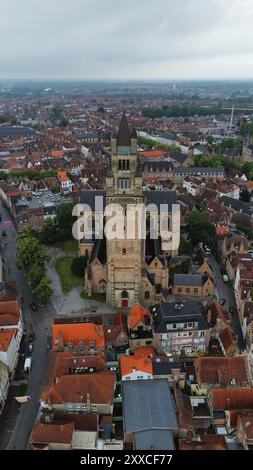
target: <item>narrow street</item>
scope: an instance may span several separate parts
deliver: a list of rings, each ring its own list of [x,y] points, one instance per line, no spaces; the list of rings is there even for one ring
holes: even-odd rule
[[[38,301],[34,296],[27,282],[23,273],[17,269],[15,262],[16,238],[15,228],[13,226],[5,227],[3,222],[11,219],[8,210],[0,203],[0,212],[2,215],[2,221],[0,227],[2,254],[5,267],[5,272],[6,280],[16,280],[18,291],[20,298],[23,297],[22,308],[24,323],[24,329],[28,330],[28,335],[30,331],[35,331],[35,338],[33,346],[32,361],[32,367],[29,378],[27,394],[31,396],[31,400],[27,403],[22,405],[18,418],[14,426],[11,418],[6,425],[6,430],[4,438],[0,444],[0,449],[25,449],[39,408],[39,394],[43,381],[46,367],[47,357],[47,343],[53,316],[57,313],[51,304],[45,308],[40,309],[36,312],[32,311],[30,305],[34,300],[38,306]],[[7,237],[2,237],[2,231],[5,230]]]
[[[229,312],[229,307],[233,306],[235,310],[235,314],[230,314],[231,318],[231,322],[235,335],[239,339],[237,339],[240,350],[244,350],[244,341],[241,328],[237,310],[236,305],[234,290],[230,283],[224,283],[221,272],[220,273],[221,266],[216,260],[212,254],[209,261],[214,273],[214,279],[216,286],[218,297],[218,299],[224,298],[226,302],[224,308]]]
[[[111,322],[113,318],[113,310],[108,305],[94,301],[80,299],[80,289],[75,289],[70,293],[65,296],[62,295],[61,287],[57,275],[53,269],[47,274],[52,277],[54,292],[50,301],[46,307],[40,308],[34,313],[30,306],[32,302],[39,303],[32,292],[31,288],[27,282],[23,272],[17,269],[15,261],[16,241],[16,232],[13,225],[6,227],[3,222],[10,220],[10,214],[1,201],[0,206],[0,212],[2,215],[2,220],[0,226],[0,237],[3,261],[5,266],[5,276],[6,280],[16,280],[19,296],[23,298],[22,305],[22,309],[24,324],[24,330],[27,330],[27,335],[34,330],[35,338],[33,345],[32,362],[32,368],[28,378],[29,379],[27,393],[32,398],[29,402],[21,406],[20,413],[16,410],[15,415],[11,415],[6,425],[6,429],[4,433],[4,437],[0,443],[0,449],[6,449],[10,450],[15,449],[19,450],[26,449],[28,440],[39,408],[39,397],[46,370],[48,349],[47,347],[53,318],[58,314],[70,314],[74,312],[80,313],[85,315],[95,310],[97,313],[105,315],[105,323]],[[2,231],[5,230],[7,237],[2,237]]]

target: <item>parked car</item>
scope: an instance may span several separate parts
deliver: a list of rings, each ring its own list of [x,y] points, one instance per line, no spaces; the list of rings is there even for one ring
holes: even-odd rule
[[[29,353],[31,354],[33,350],[33,344],[31,343],[29,343],[28,348]]]
[[[32,304],[30,305],[32,310],[35,311],[39,310],[38,309],[37,305],[33,302],[34,303],[30,303]]]
[[[224,298],[220,298],[219,301],[219,303],[222,307],[226,302],[226,300]]]
[[[32,363],[32,358],[30,357],[26,357],[24,365],[24,372],[25,372],[29,373],[31,369]]]
[[[211,249],[207,246],[205,246],[205,251],[207,256],[211,255]]]

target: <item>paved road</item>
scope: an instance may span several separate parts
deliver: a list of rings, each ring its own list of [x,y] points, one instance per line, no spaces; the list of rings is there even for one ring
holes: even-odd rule
[[[224,306],[228,311],[230,306],[233,306],[235,310],[235,315],[231,315],[231,323],[235,334],[238,339],[238,345],[241,351],[243,350],[245,345],[244,342],[241,328],[237,310],[236,308],[236,304],[233,287],[228,283],[224,283],[220,271],[221,266],[216,260],[213,255],[208,259],[211,265],[214,273],[214,280],[215,280],[218,298],[223,298],[227,301]]]
[[[24,298],[22,305],[22,309],[24,321],[24,327],[31,331],[33,328],[36,334],[34,343],[32,369],[29,375],[29,380],[27,394],[31,396],[31,401],[21,406],[21,410],[13,434],[13,423],[7,423],[8,430],[4,439],[1,444],[1,449],[25,449],[38,411],[40,389],[43,382],[46,367],[47,353],[47,342],[53,317],[56,313],[52,305],[33,313],[30,308],[30,304],[34,301],[38,304],[37,300],[35,299],[30,287],[27,283],[24,274],[17,269],[15,262],[16,236],[14,227],[4,227],[3,222],[10,219],[8,210],[0,202],[0,211],[3,217],[0,228],[0,233],[2,247],[2,251],[5,268],[5,275],[7,280],[16,280],[20,297]],[[5,229],[8,237],[1,237],[2,230]]]

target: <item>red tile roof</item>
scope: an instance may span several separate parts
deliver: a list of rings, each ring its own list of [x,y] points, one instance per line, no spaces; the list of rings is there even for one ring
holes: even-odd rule
[[[179,443],[179,450],[204,451],[215,450],[228,450],[227,447],[226,441],[224,437],[225,436],[213,435],[200,435],[200,441],[189,441],[191,442],[181,440]]]
[[[253,440],[253,416],[251,415],[242,415],[238,417],[237,428],[241,423],[242,426],[247,439]]]
[[[230,327],[226,328],[222,331],[220,332],[219,337],[221,343],[227,355],[228,352],[229,353],[230,348],[236,347],[236,341],[234,337],[234,335],[231,329]]]
[[[15,325],[17,325],[19,321],[20,313],[20,309],[19,304],[16,300],[12,301],[1,301],[0,299],[0,326]]]
[[[87,367],[92,368],[96,371],[100,371],[105,369],[105,360],[104,355],[98,354],[94,355],[74,354],[70,351],[54,352],[52,351],[49,353],[48,364],[46,381],[49,385],[55,383],[56,378],[58,378],[64,375],[69,375],[70,369],[83,368]]]
[[[52,327],[53,349],[55,351],[59,349],[61,341],[63,341],[63,345],[65,345],[70,341],[76,346],[78,347],[78,343],[81,339],[85,344],[86,349],[89,345],[89,341],[95,341],[96,347],[103,350],[105,346],[103,325],[98,325],[91,323],[79,323],[77,324],[54,324]]]
[[[129,329],[134,329],[139,322],[145,324],[145,317],[146,317],[150,318],[150,314],[148,310],[143,307],[142,306],[140,303],[136,303],[131,309],[129,313],[128,320],[128,325]]]
[[[17,330],[15,329],[4,329],[0,331],[0,351],[7,351],[10,344],[12,338],[15,334]]]
[[[211,401],[214,409],[218,410],[247,409],[253,409],[253,388],[247,388],[237,387],[235,388],[212,388],[210,392]]]
[[[231,384],[231,380],[235,379],[236,383],[242,386],[249,385],[249,368],[248,363],[247,356],[235,356],[233,357],[200,357],[195,360],[195,364],[196,376],[198,381],[203,384],[219,384],[223,386],[227,386]]]
[[[33,443],[39,444],[46,443],[71,443],[74,430],[74,423],[70,422],[71,423],[47,423],[37,422],[33,431],[32,438]]]
[[[51,386],[46,385],[41,392],[41,400],[46,401],[50,399],[51,404],[72,403],[87,403],[87,394],[89,394],[91,403],[108,404],[112,404],[114,393],[114,389],[116,380],[116,376],[110,372],[106,371],[102,371],[94,373],[81,375],[68,375],[62,376],[56,384]]]
[[[161,150],[150,150],[148,151],[143,151],[139,152],[140,156],[145,157],[164,157],[166,154],[167,153]]]
[[[134,371],[144,372],[148,374],[152,375],[153,368],[151,359],[146,357],[142,355],[121,355],[120,358],[120,372],[122,377],[123,377],[130,374]]]

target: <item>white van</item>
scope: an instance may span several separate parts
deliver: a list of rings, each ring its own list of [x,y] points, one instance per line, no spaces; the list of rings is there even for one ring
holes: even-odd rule
[[[29,373],[31,369],[32,363],[32,359],[31,357],[27,357],[25,360],[24,367],[24,372],[25,372]]]

